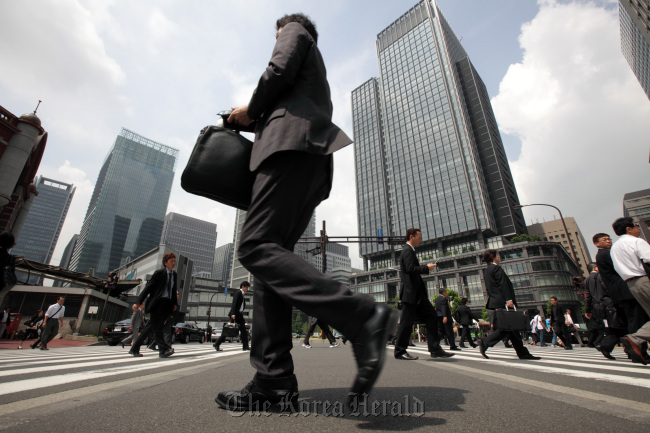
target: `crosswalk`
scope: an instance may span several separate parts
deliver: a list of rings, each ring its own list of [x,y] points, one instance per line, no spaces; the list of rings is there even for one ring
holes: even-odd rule
[[[483,358],[477,348],[469,348],[456,352],[453,359],[458,361],[463,360],[476,362],[486,366],[501,366],[509,368],[512,373],[523,376],[532,371],[554,375],[561,375],[646,388],[650,388],[650,366],[632,363],[622,349],[615,349],[613,353],[617,360],[608,360],[599,352],[593,348],[583,347],[576,347],[571,351],[550,347],[544,348],[527,346],[530,352],[542,359],[533,361],[523,361],[518,359],[513,349],[499,345],[487,350],[488,359]],[[425,346],[420,345],[409,348],[409,353],[423,357],[429,356]]]
[[[35,406],[49,404],[55,399],[77,398],[81,395],[99,392],[126,386],[133,380],[160,380],[171,374],[194,374],[212,368],[218,363],[237,362],[249,352],[242,352],[240,343],[222,344],[223,352],[216,352],[210,344],[175,345],[176,352],[172,357],[163,359],[154,351],[144,350],[142,359],[128,356],[127,350],[120,347],[96,346],[53,348],[46,352],[38,350],[0,350],[0,402],[0,420],[24,409],[26,402]],[[561,376],[570,377],[575,380],[596,381],[604,384],[638,390],[650,388],[650,367],[631,363],[621,349],[614,350],[615,361],[605,359],[599,352],[590,348],[576,348],[572,351],[550,348],[530,348],[530,352],[543,358],[535,361],[521,361],[516,356],[514,350],[500,345],[488,350],[489,360],[484,359],[477,349],[465,349],[456,353],[451,362],[430,361],[425,343],[409,348],[409,353],[420,356],[420,361],[415,361],[422,367],[446,368],[450,373],[464,374],[501,384],[504,378],[518,378],[517,387],[526,382],[527,386],[544,387],[539,378]],[[313,353],[297,346],[294,355],[299,363],[300,353]],[[387,346],[387,358],[392,357],[393,346]],[[326,356],[337,355],[338,349],[328,350]],[[639,409],[650,414],[650,404]],[[628,400],[622,401],[620,405],[629,405]],[[538,382],[530,381],[533,374]],[[602,398],[594,394],[593,399]],[[387,369],[393,367],[387,362]]]
[[[100,380],[104,382],[117,380],[130,374],[137,373],[140,378],[144,375],[158,373],[163,369],[175,369],[212,362],[238,355],[244,355],[239,344],[222,344],[223,352],[216,352],[211,344],[195,345],[175,345],[175,354],[169,358],[159,358],[157,351],[142,350],[143,357],[137,358],[128,355],[127,350],[120,347],[92,346],[53,348],[46,352],[40,350],[0,351],[0,396],[2,396],[74,383],[82,387],[84,383]],[[0,414],[4,413],[0,405]]]

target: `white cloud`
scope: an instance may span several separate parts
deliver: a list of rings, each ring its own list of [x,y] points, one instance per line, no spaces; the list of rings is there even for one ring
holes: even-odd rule
[[[554,1],[540,1],[540,11],[532,21],[522,26],[520,41],[524,54],[522,62],[512,65],[500,84],[499,94],[491,101],[502,132],[515,135],[522,141],[520,158],[510,163],[521,204],[548,203],[558,206],[565,216],[574,216],[587,240],[596,232],[611,231],[611,222],[622,214],[622,198],[624,193],[648,188],[648,157],[650,129],[650,103],[620,52],[619,22],[616,8],[605,8],[589,2],[558,3]],[[551,209],[543,207],[524,208],[528,225],[531,218],[552,220]]]

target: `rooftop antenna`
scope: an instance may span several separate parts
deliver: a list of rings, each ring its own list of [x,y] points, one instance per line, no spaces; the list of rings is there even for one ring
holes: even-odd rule
[[[36,114],[36,113],[39,107],[41,102],[43,101],[39,100],[37,105],[33,113],[35,116]]]

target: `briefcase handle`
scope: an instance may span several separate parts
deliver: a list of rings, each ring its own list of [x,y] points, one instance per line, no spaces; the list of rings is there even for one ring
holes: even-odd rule
[[[509,310],[507,303],[505,307],[506,311],[510,311]],[[516,311],[517,311],[516,307],[513,303],[513,310]]]

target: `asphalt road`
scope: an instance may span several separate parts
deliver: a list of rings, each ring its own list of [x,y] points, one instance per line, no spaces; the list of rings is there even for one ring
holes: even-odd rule
[[[162,360],[153,352],[145,352],[145,358],[131,358],[122,347],[95,346],[59,348],[44,352],[36,350],[0,351],[0,431],[23,432],[130,432],[163,430],[181,432],[272,432],[346,432],[358,430],[403,431],[460,431],[491,432],[554,431],[623,432],[650,431],[650,367],[630,363],[619,348],[615,350],[618,361],[608,361],[592,348],[577,348],[572,352],[551,348],[530,349],[544,358],[540,361],[519,361],[511,348],[496,347],[489,350],[490,360],[483,360],[476,349],[465,349],[449,360],[430,359],[423,344],[409,352],[422,358],[417,361],[396,361],[389,346],[385,368],[369,399],[369,405],[353,413],[343,405],[356,371],[351,349],[342,345],[334,349],[314,338],[311,350],[296,344],[293,353],[300,390],[300,405],[296,413],[280,414],[275,411],[232,413],[218,408],[213,399],[220,390],[240,390],[254,375],[246,353],[236,344],[223,344],[224,352],[216,353],[210,344],[175,345],[176,355]]]

